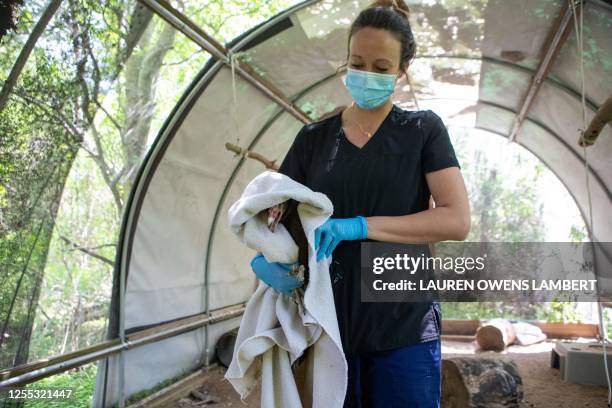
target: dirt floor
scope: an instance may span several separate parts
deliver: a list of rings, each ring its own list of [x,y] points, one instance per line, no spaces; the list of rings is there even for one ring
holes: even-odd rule
[[[598,408],[605,408],[607,404],[607,387],[603,386],[582,385],[565,382],[561,380],[559,370],[550,367],[551,350],[555,347],[553,340],[528,346],[510,346],[501,354],[506,354],[514,360],[518,367],[524,386],[524,401],[521,408],[579,408],[583,407]],[[475,353],[475,343],[448,341],[444,340],[442,346],[443,358]],[[483,353],[496,353],[489,351]]]
[[[559,370],[550,368],[550,357],[554,342],[549,341],[529,346],[512,346],[502,353],[513,358],[519,369],[524,385],[524,401],[521,408],[572,408],[589,407],[593,408],[606,407],[607,391],[606,386],[589,386],[563,382],[560,378]],[[205,384],[188,398],[183,398],[174,405],[180,408],[205,407],[223,408],[228,407],[259,407],[259,386],[243,403],[227,380],[222,377],[226,369],[222,367],[217,367],[211,370]],[[475,343],[444,340],[442,350],[444,358],[476,353],[475,348]]]

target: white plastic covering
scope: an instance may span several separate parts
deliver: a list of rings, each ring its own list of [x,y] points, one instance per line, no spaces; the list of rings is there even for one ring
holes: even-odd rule
[[[253,150],[279,162],[303,124],[237,75],[238,123],[233,121],[231,71],[217,62],[197,80],[165,125],[145,166],[129,211],[130,218],[122,250],[128,276],[125,297],[125,329],[155,324],[246,301],[254,287],[254,277],[247,264],[253,254],[229,232],[226,216],[228,207],[238,198],[246,183],[265,168],[257,161],[240,159],[224,148],[227,141]],[[453,3],[409,1],[418,49],[417,58],[410,68],[419,109],[432,109],[449,120],[471,111],[472,125],[507,136],[538,63],[546,36],[567,1],[510,1],[494,0]],[[250,64],[277,88],[315,119],[351,100],[335,69],[346,60],[347,30],[355,15],[370,1],[308,1],[289,14],[290,26],[245,51],[238,40],[237,51],[244,51]],[[540,92],[517,139],[554,171],[576,199],[584,215],[588,215],[582,152],[577,143],[581,117],[579,65],[575,36],[571,33]],[[205,362],[206,343],[211,353],[218,336],[239,324],[239,318],[211,325],[207,342],[203,329],[125,352],[125,392],[128,396]],[[612,7],[597,1],[586,4],[584,19],[587,58],[585,68],[588,107],[587,122],[612,91]],[[608,125],[589,154],[596,239],[612,241],[612,225],[609,221],[612,177],[612,135]],[[94,405],[100,406],[104,395],[108,406],[118,400],[118,357],[109,358],[108,383],[104,389],[105,360],[99,366]],[[393,100],[409,109],[415,109],[408,87],[401,84]],[[282,14],[256,29],[257,33],[287,21]],[[501,51],[523,52],[523,61],[505,60]]]

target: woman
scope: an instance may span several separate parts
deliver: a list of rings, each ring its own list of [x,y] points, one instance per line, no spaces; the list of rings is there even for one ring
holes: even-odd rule
[[[352,24],[349,36],[348,64],[345,84],[353,99],[352,105],[340,113],[303,127],[298,134],[278,171],[315,190],[325,193],[334,204],[334,214],[315,233],[317,259],[332,256],[331,273],[336,310],[344,350],[349,366],[349,381],[345,402],[345,407],[439,407],[441,390],[440,311],[438,302],[361,303],[360,298],[360,244],[363,240],[405,243],[464,240],[470,229],[469,205],[463,178],[445,126],[439,116],[430,110],[407,112],[390,101],[397,80],[404,74],[415,54],[416,47],[408,20],[409,10],[402,0],[376,2],[361,12]],[[301,284],[286,274],[290,265],[269,263],[259,253],[250,263],[256,275],[269,285],[285,293]],[[435,208],[429,208],[430,193],[435,201]]]

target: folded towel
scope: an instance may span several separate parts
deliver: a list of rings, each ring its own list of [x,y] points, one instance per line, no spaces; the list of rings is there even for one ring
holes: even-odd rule
[[[297,248],[288,231],[280,223],[272,233],[263,220],[256,216],[259,212],[292,198],[299,202],[297,211],[309,244],[309,282],[304,295],[304,310],[300,309],[293,300],[261,282],[247,304],[238,332],[232,360],[225,375],[243,399],[248,395],[261,377],[261,406],[265,408],[276,407],[304,407],[325,408],[342,407],[347,387],[347,364],[342,348],[329,273],[330,257],[317,262],[314,247],[314,231],[330,217],[334,207],[326,195],[318,193],[282,174],[270,171],[266,171],[256,177],[248,184],[239,200],[229,208],[228,217],[231,230],[249,247],[263,254],[269,262],[291,263],[297,261]],[[308,347],[312,347],[300,365],[300,370],[294,374],[291,365]]]

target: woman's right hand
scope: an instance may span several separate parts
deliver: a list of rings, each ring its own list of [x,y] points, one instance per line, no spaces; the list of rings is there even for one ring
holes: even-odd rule
[[[287,263],[276,263],[278,262],[269,263],[261,253],[257,253],[255,257],[251,261],[251,267],[257,277],[269,286],[273,288],[287,296],[291,295],[291,291],[302,286],[304,284],[298,278],[289,274],[295,264]]]

